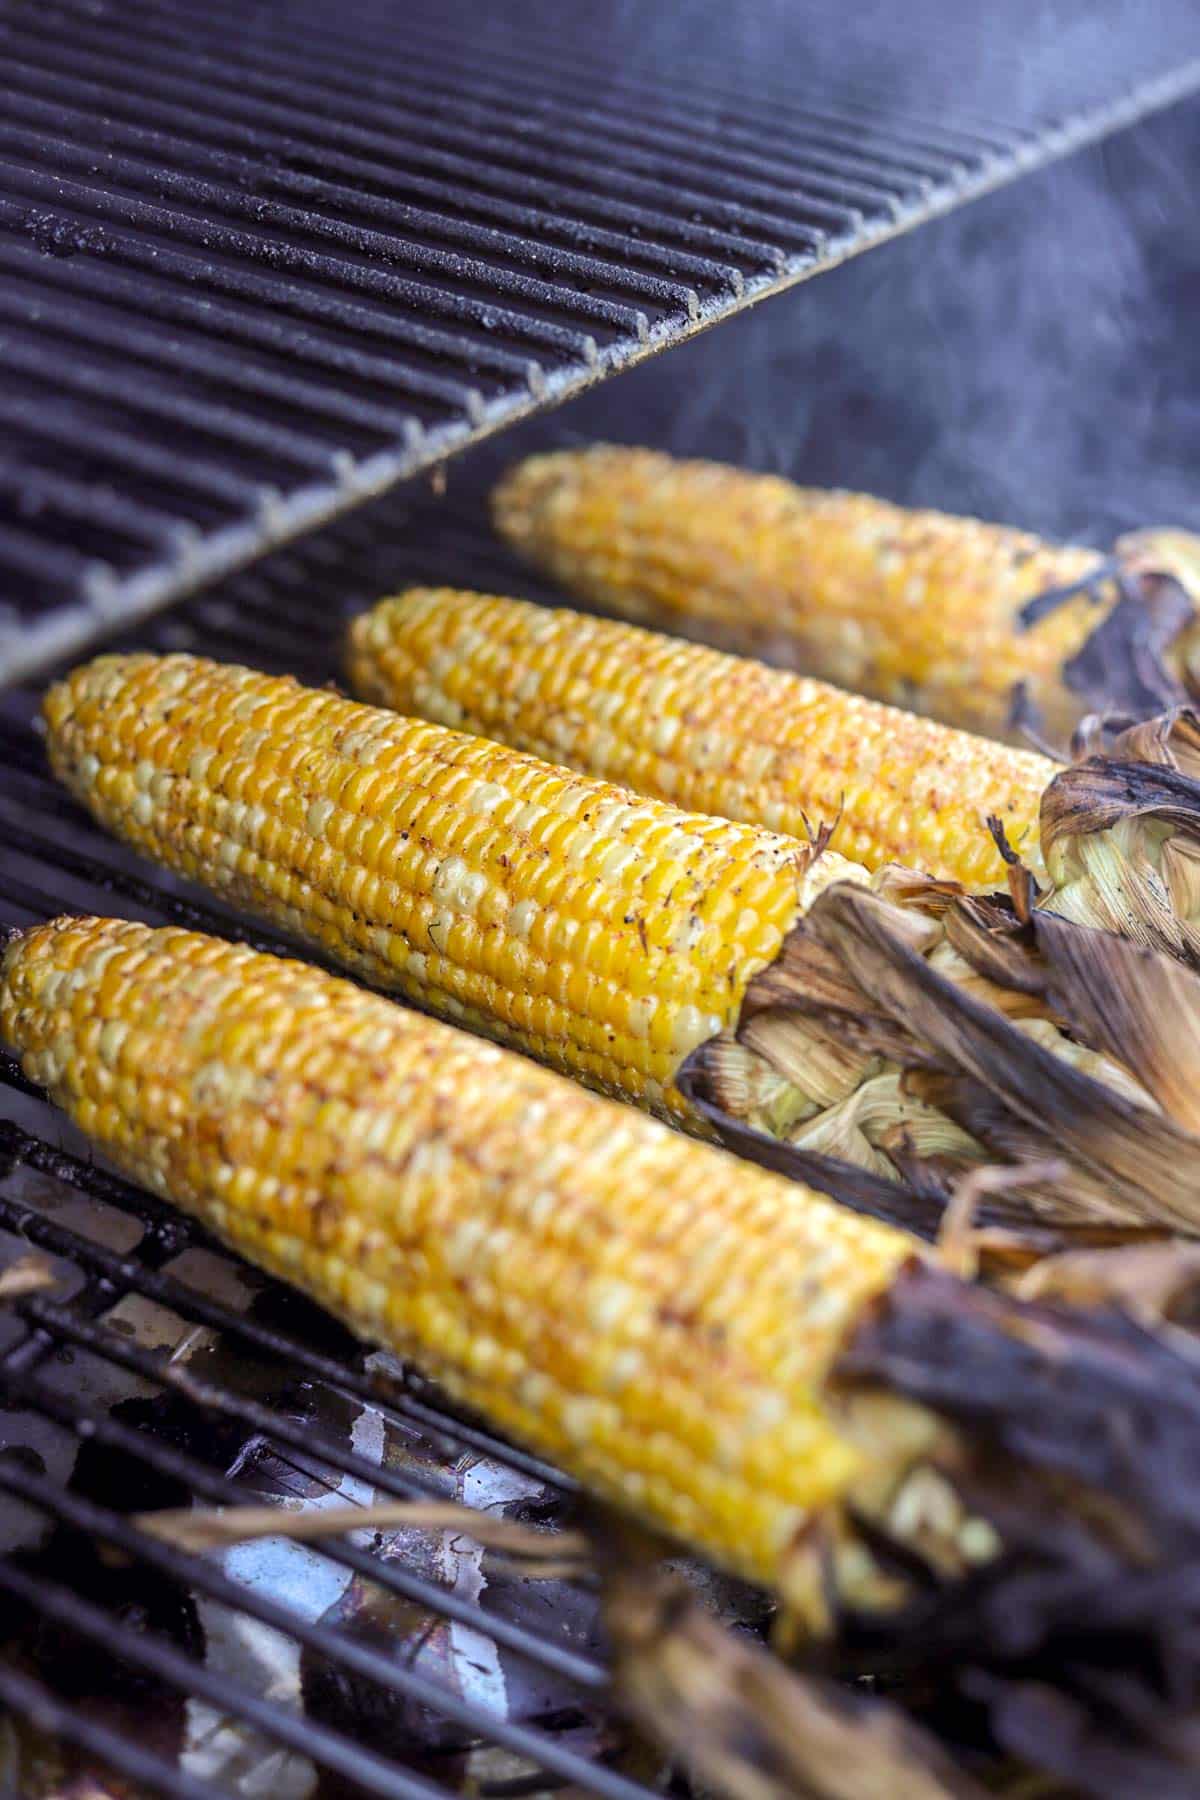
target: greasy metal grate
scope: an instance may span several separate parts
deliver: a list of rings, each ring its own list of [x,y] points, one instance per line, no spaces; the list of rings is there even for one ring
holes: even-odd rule
[[[530,0],[515,23],[467,0],[399,9],[346,0],[334,23],[316,0],[175,5],[160,0],[16,0],[0,20],[0,430],[0,677],[22,673],[209,580],[503,424],[1192,89],[1200,82],[1200,18],[1190,0],[1163,0],[1148,32],[1132,0],[1105,10],[1021,1],[985,39],[977,9],[945,7],[729,6],[564,8]]]
[[[467,1792],[507,1800],[567,1787],[609,1800],[647,1800],[652,1769],[609,1709],[596,1595],[584,1582],[524,1582],[458,1532],[361,1533],[306,1546],[273,1541],[200,1557],[147,1535],[131,1515],[163,1507],[271,1501],[289,1507],[395,1498],[450,1498],[552,1528],[571,1513],[571,1483],[448,1410],[435,1393],[390,1358],[370,1355],[314,1308],[225,1253],[174,1210],[92,1163],[84,1144],[0,1053],[0,1273],[31,1252],[49,1264],[56,1286],[0,1309],[0,1783],[14,1769],[22,1792],[36,1797],[38,1769],[116,1770],[141,1791],[204,1800],[256,1792],[287,1800],[316,1792],[426,1800]],[[505,576],[483,527],[395,496],[324,536],[275,555],[140,636],[161,646],[188,643],[326,680],[337,672],[336,643],[343,615],[394,582],[431,576],[500,585]],[[21,923],[72,908],[175,921],[282,946],[114,846],[53,785],[34,724],[37,694],[31,687],[0,694],[0,922]],[[713,1597],[743,1618],[755,1616],[750,1597],[714,1581]]]

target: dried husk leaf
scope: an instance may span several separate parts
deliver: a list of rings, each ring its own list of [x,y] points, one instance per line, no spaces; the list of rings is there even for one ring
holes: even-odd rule
[[[196,1508],[167,1509],[133,1515],[133,1522],[142,1530],[189,1552],[202,1552],[260,1538],[285,1538],[297,1542],[314,1542],[322,1538],[365,1530],[422,1529],[460,1531],[464,1538],[515,1558],[529,1559],[531,1573],[540,1573],[539,1564],[584,1560],[590,1552],[587,1538],[578,1532],[548,1533],[453,1502],[388,1500],[374,1503],[294,1511],[272,1505],[242,1505],[218,1509]]]
[[[796,1128],[789,1136],[793,1144],[866,1167],[886,1178],[895,1172],[891,1150],[900,1148],[918,1163],[935,1163],[946,1170],[972,1164],[978,1157],[978,1143],[946,1113],[911,1090],[902,1071],[891,1070],[865,1081],[841,1102],[831,1105],[817,1118]]]
[[[912,1538],[904,1530],[895,1548],[910,1576],[908,1600],[895,1607],[844,1607],[838,1636],[845,1663],[902,1680],[911,1674],[984,1706],[997,1744],[1097,1797],[1133,1793],[1184,1797],[1196,1793],[1200,1775],[1200,1355],[1190,1334],[1152,1332],[1119,1311],[1027,1303],[920,1263],[906,1270],[857,1327],[835,1373],[832,1393],[881,1392],[931,1410],[955,1428],[948,1449],[935,1464],[971,1520],[982,1515],[994,1532],[999,1549],[958,1577],[911,1570]],[[868,1526],[876,1555],[885,1558],[896,1513],[873,1509]]]
[[[915,1180],[883,1179],[871,1171],[842,1160],[804,1149],[744,1121],[715,1101],[711,1094],[709,1064],[714,1055],[719,1060],[729,1047],[725,1039],[715,1039],[688,1058],[677,1075],[677,1086],[701,1121],[734,1153],[825,1194],[858,1211],[898,1226],[931,1241],[935,1238],[946,1196],[940,1187],[927,1189]]]
[[[1170,959],[1034,907],[1024,918],[1006,901],[959,895],[938,883],[927,907],[916,877],[893,883],[887,871],[881,883],[832,885],[819,896],[774,963],[752,982],[737,1032],[700,1048],[685,1066],[684,1081],[729,1145],[800,1179],[814,1180],[800,1153],[824,1158],[819,1186],[852,1204],[878,1205],[883,1184],[896,1183],[891,1214],[946,1201],[957,1179],[974,1165],[1062,1162],[1062,1178],[991,1196],[982,1218],[986,1225],[1039,1221],[1059,1229],[1133,1227],[1195,1231],[1200,1218],[1200,979]],[[876,1178],[873,1200],[860,1186],[852,1199],[838,1175],[852,1166]],[[791,1140],[788,1155],[763,1152],[771,1138]]]
[[[51,1266],[42,1258],[33,1253],[20,1257],[0,1272],[0,1302],[11,1302],[53,1288],[58,1283]]]
[[[1074,928],[1053,914],[1037,912],[1029,923],[1049,974],[1047,992],[1081,1040],[1100,1049],[1134,1069],[1141,1084],[1176,1123],[1195,1133],[1200,1131],[1200,977],[1142,949],[1135,943],[1085,928]]]
[[[1200,964],[1200,719],[1190,708],[1182,707],[1123,732],[1100,750],[1061,772],[1047,787],[1041,802],[1040,844],[1052,891],[1041,900],[1046,908],[1077,922],[1115,931],[1195,965]],[[1099,725],[1084,736],[1085,747],[1104,739]]]
[[[956,1767],[936,1742],[887,1703],[861,1697],[829,1680],[794,1673],[760,1644],[730,1631],[700,1605],[683,1581],[665,1571],[625,1566],[611,1573],[605,1584],[605,1615],[613,1653],[613,1678],[617,1698],[636,1723],[703,1785],[732,1800],[859,1800],[866,1796],[903,1800],[983,1800],[983,1790]]]
[[[1075,1068],[989,1006],[951,982],[913,952],[892,929],[887,906],[871,893],[840,884],[823,894],[806,921],[828,944],[837,947],[876,1007],[904,1019],[914,1034],[935,1051],[947,1069],[966,1075],[997,1097],[1015,1118],[1055,1138],[1058,1152],[1114,1185],[1118,1199],[1151,1222],[1173,1222],[1186,1229],[1200,1223],[1200,1147],[1188,1133]]]
[[[1012,1289],[1022,1300],[1053,1301],[1085,1308],[1113,1306],[1148,1326],[1176,1325],[1193,1331],[1200,1325],[1200,1245],[1173,1240],[1100,1250],[1076,1249],[1043,1258],[1016,1278]]]

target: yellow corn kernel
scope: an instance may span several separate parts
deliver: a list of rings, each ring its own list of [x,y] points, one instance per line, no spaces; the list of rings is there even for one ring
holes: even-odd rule
[[[349,672],[355,690],[371,701],[444,723],[457,718],[466,729],[688,808],[746,821],[804,839],[820,825],[834,825],[832,847],[871,870],[898,861],[975,889],[1003,885],[1005,868],[986,826],[990,814],[1003,819],[1010,840],[1039,875],[1038,808],[1056,766],[1044,757],[989,742],[793,673],[616,622],[507,599],[447,590],[416,589],[383,602],[354,622],[349,645]]]
[[[314,944],[367,978],[611,1093],[684,1116],[672,1078],[689,1048],[735,1022],[747,982],[776,955],[790,927],[829,881],[864,875],[852,864],[755,827],[684,812],[491,743],[245,669],[186,656],[125,655],[98,658],[49,690],[44,707],[52,766],[97,818],[144,853]]]
[[[311,968],[187,932],[103,919],[62,919],[17,937],[0,963],[0,1036],[102,1152],[130,1175],[180,1204],[257,1263],[299,1285],[365,1337],[398,1350],[454,1396],[594,1489],[745,1576],[769,1583],[812,1514],[837,1503],[870,1459],[828,1412],[821,1388],[848,1331],[915,1252],[907,1237],[601,1100],[525,1061]]]
[[[868,495],[801,488],[781,478],[639,450],[599,447],[532,457],[511,471],[494,494],[494,521],[509,543],[577,595],[613,613],[804,671],[851,690],[993,737],[1012,737],[1013,693],[1022,682],[1051,736],[1065,740],[1087,704],[1063,684],[1062,672],[1114,602],[1115,592],[1100,606],[1078,594],[1024,629],[1017,615],[1035,595],[1088,578],[1102,561],[1095,549],[1053,546],[1023,531],[927,510],[910,511]]]

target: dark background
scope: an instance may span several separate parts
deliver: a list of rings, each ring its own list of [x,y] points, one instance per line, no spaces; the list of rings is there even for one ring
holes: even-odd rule
[[[1195,190],[1200,167],[1200,102],[1188,101],[870,252],[707,332],[448,466],[451,491],[472,491],[497,467],[532,447],[609,438],[724,459],[814,482],[864,488],[904,501],[967,511],[1097,543],[1138,522],[1200,525],[1200,221]]]

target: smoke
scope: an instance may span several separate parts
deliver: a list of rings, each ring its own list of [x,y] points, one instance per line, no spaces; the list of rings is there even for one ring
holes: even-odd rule
[[[609,437],[786,473],[803,482],[860,487],[896,498],[1024,524],[1054,536],[1105,542],[1120,530],[1145,522],[1200,526],[1200,331],[1200,230],[1190,172],[1200,165],[1200,103],[1187,103],[845,264],[596,389],[483,452],[484,470],[535,447]],[[1047,39],[1037,55],[997,46],[992,8],[990,58],[978,28],[961,30],[943,70],[987,70],[987,84],[970,103],[980,108],[1002,88],[1023,116],[1036,116],[1063,87],[1062,59],[1085,69],[1099,26],[1087,37],[1076,13],[1043,6],[1037,11]],[[872,3],[856,16],[857,76],[884,69],[901,10]],[[679,13],[667,8],[645,44],[647,70],[680,46]],[[768,5],[740,41],[741,81],[772,39]],[[672,85],[686,89],[689,65],[681,50]],[[788,70],[775,67],[771,92],[788,89]],[[813,67],[800,85],[811,94]]]

